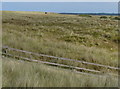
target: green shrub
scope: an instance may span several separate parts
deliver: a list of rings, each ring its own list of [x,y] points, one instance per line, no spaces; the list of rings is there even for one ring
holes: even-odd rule
[[[120,17],[116,17],[113,19],[117,20],[120,20]]]
[[[107,16],[101,16],[100,19],[107,19]]]
[[[78,16],[85,17],[93,17],[91,15],[81,14]]]

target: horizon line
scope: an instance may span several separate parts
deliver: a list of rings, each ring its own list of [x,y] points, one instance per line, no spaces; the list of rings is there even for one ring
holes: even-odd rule
[[[55,13],[107,13],[114,14],[118,14],[120,12],[56,12],[44,11],[32,11],[20,10],[0,10],[1,11],[19,11],[23,12],[21,11],[30,12],[42,12]]]

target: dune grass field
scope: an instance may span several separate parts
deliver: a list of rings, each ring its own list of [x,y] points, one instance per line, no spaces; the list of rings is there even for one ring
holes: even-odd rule
[[[33,63],[24,61],[19,61],[14,59],[8,58],[3,58],[3,87],[36,87],[114,87],[118,86],[118,77],[111,76],[109,75],[99,76],[87,75],[74,73],[73,71],[63,69],[55,67],[45,65],[37,63]]]
[[[100,64],[105,65],[116,67],[118,67],[118,44],[120,40],[119,36],[118,35],[119,30],[118,27],[118,23],[119,17],[115,16],[111,16],[107,15],[108,16],[92,15],[66,15],[54,13],[49,13],[45,14],[44,12],[33,12],[13,11],[2,11],[2,44],[3,46],[7,46],[18,49],[25,50],[32,52],[43,54],[60,57],[73,59],[83,61]],[[118,86],[118,78],[114,78],[113,76],[98,77],[94,76],[83,75],[74,73],[75,72],[66,71],[67,69],[55,67],[37,63],[27,62],[22,62],[18,61],[13,58],[3,58],[3,86],[7,87],[12,86],[19,87],[23,86],[26,87],[30,86],[41,87],[45,86],[50,87],[56,87],[60,86],[64,87],[68,86],[69,87],[73,86],[73,87],[77,86],[81,87],[85,86],[90,87],[95,87],[99,86],[103,87],[108,86],[108,87],[113,86],[115,87]],[[95,68],[96,67],[84,65],[86,66],[80,66],[76,64],[73,64],[80,67],[84,67],[93,69],[97,69]],[[102,69],[96,68],[102,71],[113,72],[111,73],[117,74],[117,71],[111,71],[104,69]],[[13,52],[14,55],[19,55],[19,53],[17,52]],[[66,64],[70,64],[68,63],[66,62]],[[41,59],[36,59],[39,60]]]

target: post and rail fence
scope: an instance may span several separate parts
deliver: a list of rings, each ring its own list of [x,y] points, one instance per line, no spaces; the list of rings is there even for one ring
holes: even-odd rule
[[[105,65],[94,63],[83,61],[72,59],[65,58],[52,56],[43,54],[36,53],[27,51],[14,48],[8,47],[9,46],[4,46],[3,45],[2,50],[3,48],[2,55],[13,57],[18,58],[29,61],[37,62],[46,64],[50,65],[59,66],[63,67],[68,68],[79,70],[81,70],[78,72],[81,73],[83,72],[79,72],[81,71],[85,71],[92,72],[96,74],[101,74],[102,72],[98,70],[84,68],[72,66],[70,65],[61,64],[57,63],[44,61],[32,59],[26,57],[15,55],[13,55],[7,52],[9,50],[18,52],[23,53],[30,54],[28,55],[33,55],[41,57],[45,57],[59,60],[75,62],[84,64],[91,65],[99,67],[101,67],[114,70],[119,71],[120,69],[120,68],[116,67],[112,67],[112,66]]]

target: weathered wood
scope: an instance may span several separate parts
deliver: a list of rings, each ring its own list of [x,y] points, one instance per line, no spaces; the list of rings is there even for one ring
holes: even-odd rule
[[[95,76],[103,76],[101,77],[106,76],[105,74],[103,74],[99,71],[89,69],[77,67],[65,65],[56,63],[47,62],[36,60],[23,57],[19,56],[11,55],[13,54],[2,53],[2,55],[6,55],[2,57],[9,56],[16,58],[16,57],[24,60],[29,61],[41,63],[46,64],[58,66],[70,68],[74,69],[85,70],[90,72],[94,72],[95,74],[91,73],[87,73],[82,71],[82,72],[76,70],[73,72],[86,75],[89,75],[92,76],[90,75]],[[116,74],[110,74],[112,73],[108,74],[106,75],[108,76],[113,76],[117,77],[120,75]],[[21,61],[22,61],[22,60],[21,59]],[[67,70],[67,69],[66,68],[66,70]],[[98,74],[98,73],[99,73],[100,74]],[[96,74],[96,73],[97,73],[97,74]]]
[[[65,60],[76,62],[78,62],[84,64],[92,65],[96,66],[103,67],[111,69],[120,70],[120,68],[108,66],[106,65],[98,64],[89,62],[74,60],[76,59],[71,59],[58,57],[48,55],[35,53],[23,50],[12,48],[11,48],[7,46],[3,46],[3,49],[7,49],[16,51],[25,53],[32,54],[38,56],[40,56],[52,58],[56,59]]]
[[[100,71],[94,70],[83,68],[71,66],[62,64],[55,63],[42,61],[33,59],[31,59],[24,57],[12,55],[13,54],[1,53],[4,55],[10,56],[13,57],[17,58],[15,57],[29,61],[38,62],[46,64],[58,66],[70,68],[79,70],[83,70],[91,72],[100,73]]]

